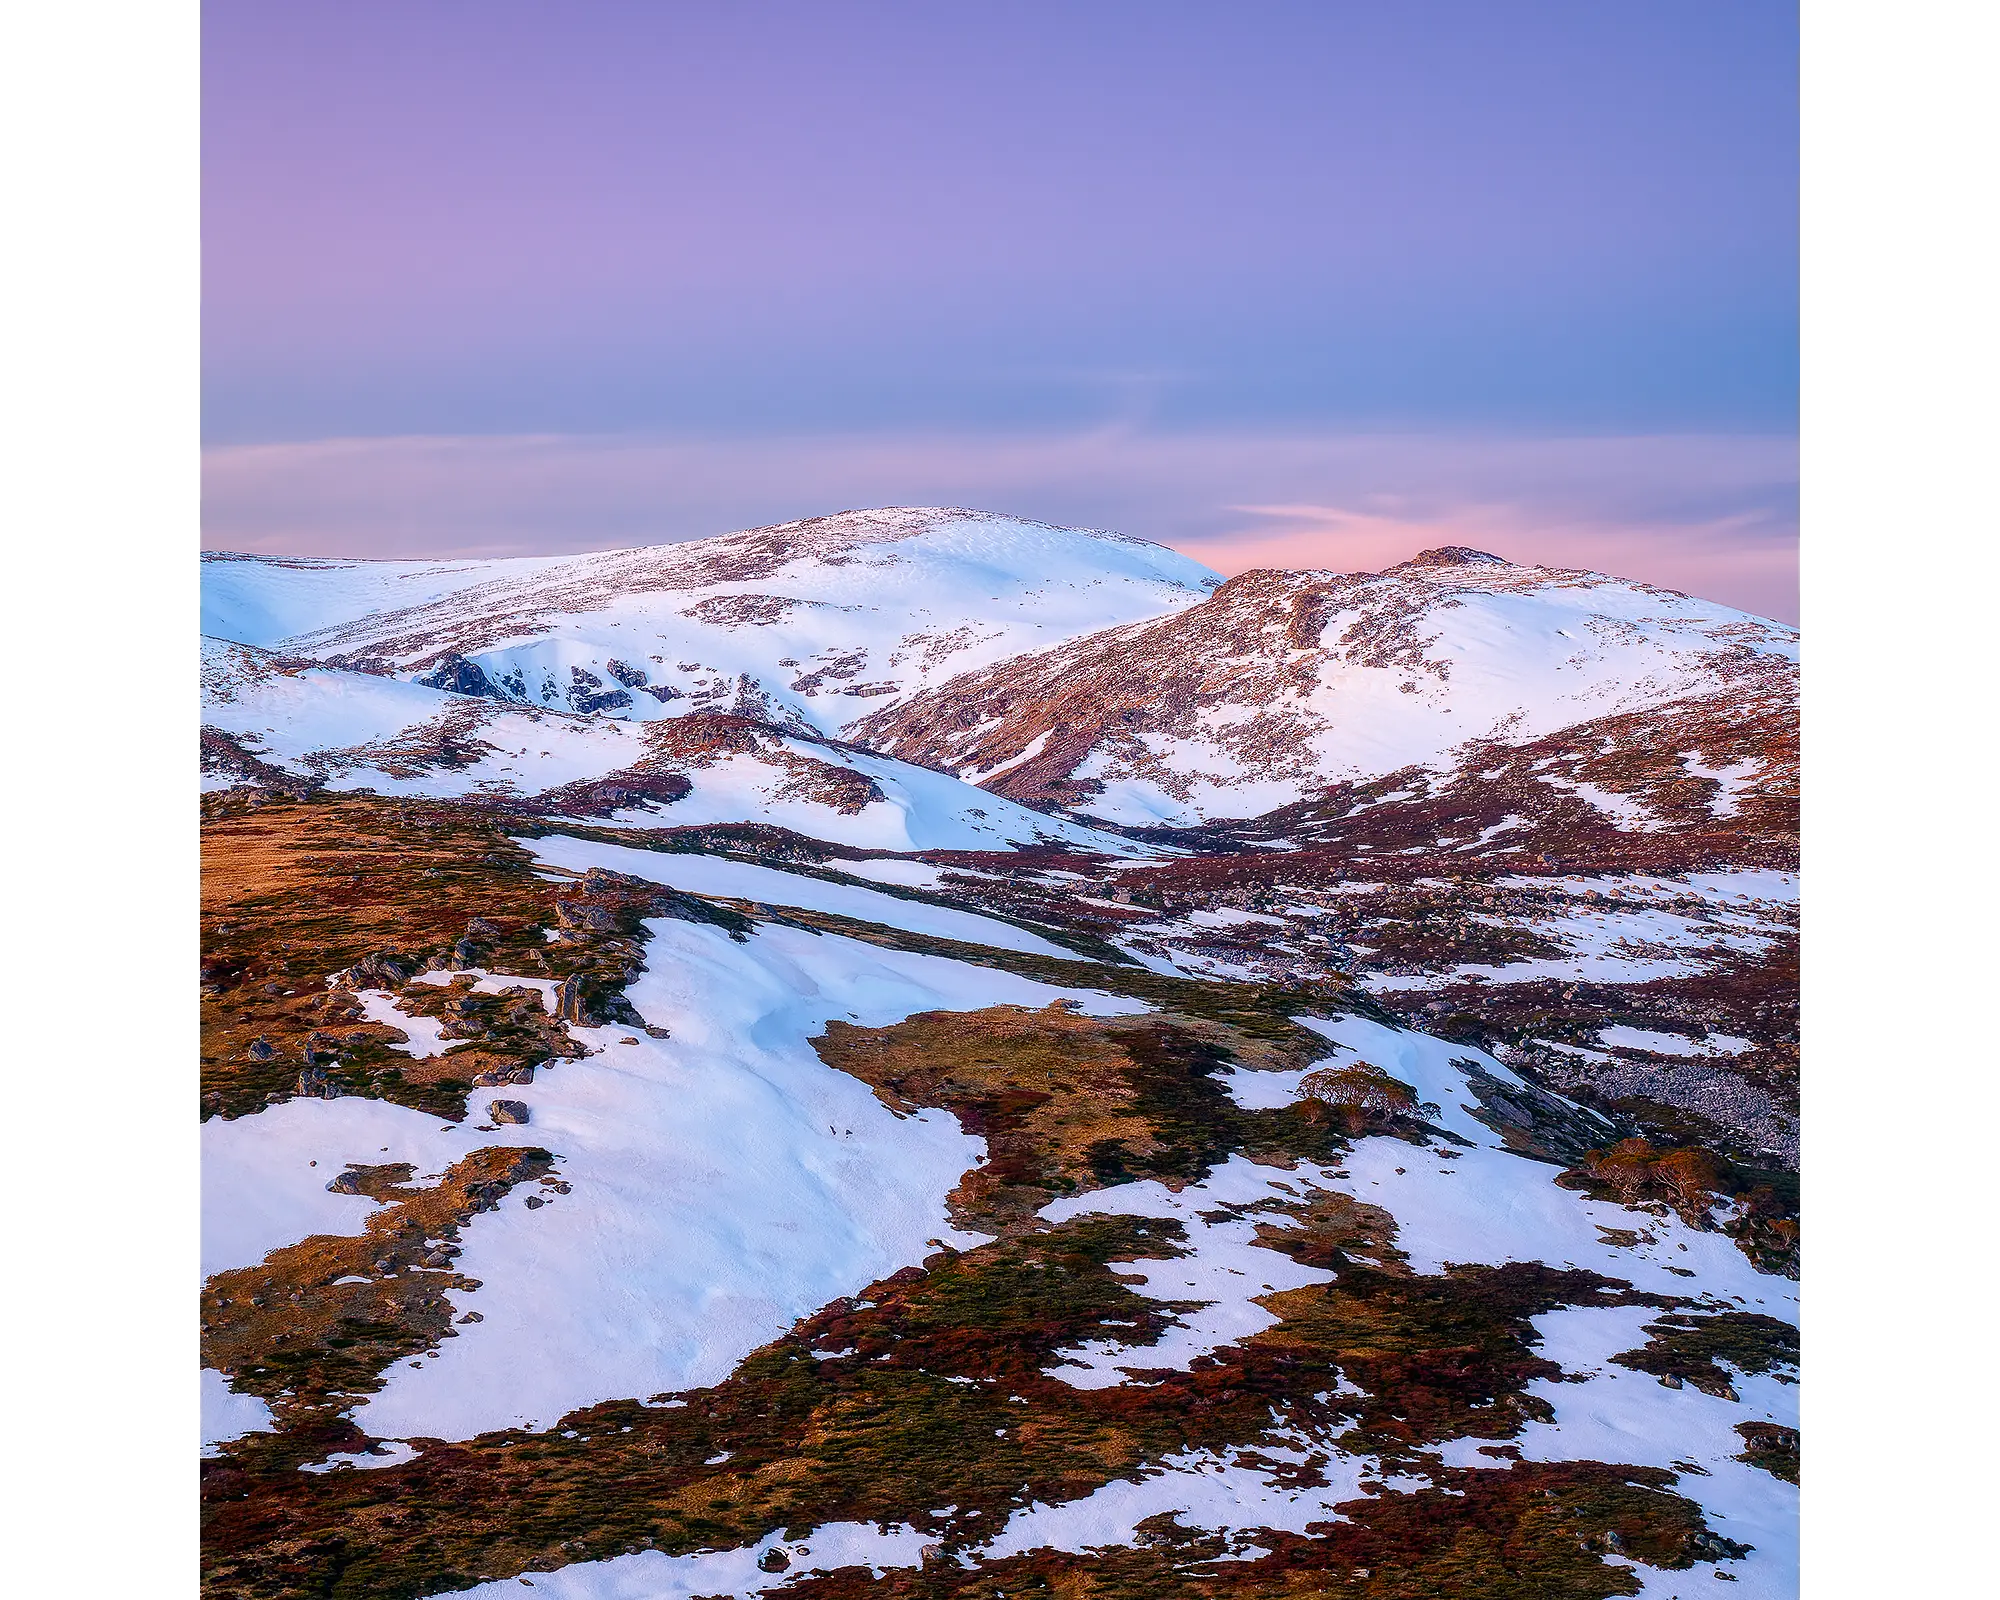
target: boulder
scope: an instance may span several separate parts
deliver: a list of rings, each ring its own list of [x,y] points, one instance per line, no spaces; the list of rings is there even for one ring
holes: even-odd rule
[[[558,900],[555,905],[558,922],[564,928],[574,931],[614,933],[619,929],[615,915],[605,908],[585,902]]]
[[[525,1125],[530,1121],[530,1111],[525,1103],[513,1100],[496,1099],[489,1104],[489,1115],[492,1122],[498,1124]]]

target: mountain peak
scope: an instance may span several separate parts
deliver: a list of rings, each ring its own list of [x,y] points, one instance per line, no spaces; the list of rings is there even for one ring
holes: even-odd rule
[[[1492,564],[1497,565],[1513,565],[1505,559],[1495,554],[1464,546],[1443,546],[1423,551],[1400,566],[1405,567],[1442,567]]]

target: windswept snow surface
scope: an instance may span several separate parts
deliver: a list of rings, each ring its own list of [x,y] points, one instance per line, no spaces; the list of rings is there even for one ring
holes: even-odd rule
[[[907,931],[1005,950],[1086,961],[1086,957],[1014,925],[983,916],[724,858],[676,852],[657,852],[551,835],[521,842],[545,865],[580,873],[591,867],[606,868],[693,893],[831,913]]]
[[[942,885],[942,869],[923,862],[892,859],[841,860],[830,864],[836,870],[846,874],[896,886],[925,889],[936,889]]]
[[[496,682],[519,682],[523,699],[558,704],[581,670],[617,688],[614,660],[675,694],[663,700],[640,690],[611,710],[620,718],[657,719],[731,706],[747,695],[774,713],[830,733],[955,673],[1199,602],[1221,581],[1209,568],[1166,548],[1123,536],[951,508],[898,508],[850,513],[679,544],[561,558],[429,566],[399,564],[396,574],[370,572],[377,563],[295,564],[242,556],[203,564],[210,632],[312,656],[357,653],[389,658],[410,675],[447,650],[462,653]],[[411,589],[400,610],[386,607],[399,584]]]
[[[1089,1015],[1121,1015],[1144,1007],[1095,992],[1059,989],[983,968],[768,924],[740,944],[715,928],[666,919],[648,922],[647,970],[626,991],[640,1014],[671,1037],[636,1036],[621,1027],[571,1030],[597,1053],[553,1066],[505,1093],[531,1107],[528,1126],[459,1126],[382,1102],[297,1100],[203,1129],[210,1221],[222,1235],[211,1256],[233,1266],[311,1231],[357,1232],[372,1203],[324,1194],[323,1183],[347,1163],[409,1160],[434,1175],[471,1148],[533,1144],[552,1150],[572,1191],[532,1210],[519,1190],[468,1226],[455,1268],[484,1286],[454,1299],[483,1315],[433,1356],[397,1364],[383,1389],[355,1411],[359,1426],[381,1439],[460,1438],[508,1426],[545,1428],[573,1409],[608,1398],[641,1397],[712,1383],[799,1317],[929,1254],[933,1238],[966,1247],[979,1239],[950,1228],[944,1197],[984,1156],[984,1145],[942,1110],[896,1117],[858,1080],[824,1066],[807,1042],[833,1017],[881,1027],[919,1011],[1076,1000]],[[476,1123],[495,1091],[480,1090],[468,1102]]]
[[[526,579],[565,560],[559,556],[429,562],[383,561],[204,553],[201,574],[201,630],[204,635],[270,648],[288,638],[350,620],[427,604],[489,582]]]

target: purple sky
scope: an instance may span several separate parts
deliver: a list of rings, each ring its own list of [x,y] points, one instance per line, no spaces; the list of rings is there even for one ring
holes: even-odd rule
[[[366,554],[597,546],[703,534],[860,503],[971,503],[1167,539],[1207,558],[1354,566],[1445,527],[1482,528],[1517,558],[1579,560],[1601,539],[1605,564],[1791,616],[1796,388],[1796,14],[1759,0],[1358,4],[814,4],[213,2],[205,8],[206,396],[211,545]],[[534,490],[494,493],[528,461]]]

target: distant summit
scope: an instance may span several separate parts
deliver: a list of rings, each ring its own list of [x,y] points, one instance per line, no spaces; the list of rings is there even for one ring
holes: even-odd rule
[[[1498,555],[1464,546],[1444,546],[1423,551],[1401,565],[1407,567],[1443,567],[1488,564],[1505,566],[1513,564]]]

